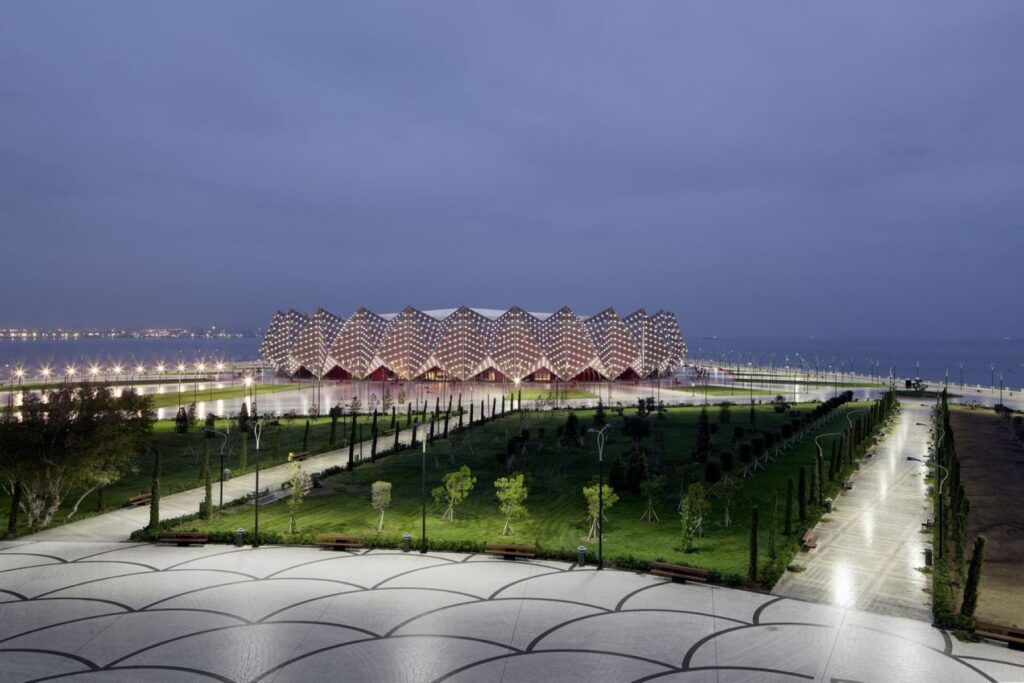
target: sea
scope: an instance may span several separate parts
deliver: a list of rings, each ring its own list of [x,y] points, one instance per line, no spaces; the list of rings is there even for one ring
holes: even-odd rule
[[[944,382],[948,375],[949,385],[964,384],[998,387],[1001,379],[1006,387],[1024,387],[1024,338],[980,339],[828,338],[700,337],[687,339],[689,359],[715,362],[724,366],[747,365],[816,369],[820,372],[838,368],[844,372],[887,377],[892,367],[897,378],[919,378],[934,383]]]
[[[1024,387],[1024,339],[898,339],[731,337],[692,337],[687,339],[689,359],[712,362],[726,366],[745,365],[815,368],[820,372],[839,367],[844,372],[888,376],[891,367],[899,378],[919,377],[932,382],[942,382],[948,374],[949,384],[961,384],[961,374],[965,384],[998,387],[1001,377],[1006,387]],[[108,367],[117,363],[125,366],[206,362],[252,361],[258,358],[259,337],[238,338],[108,339],[18,341],[0,340],[0,382],[6,382],[16,367],[25,367],[29,377],[37,377],[40,366],[52,367],[56,376],[67,364],[82,367],[95,363]]]

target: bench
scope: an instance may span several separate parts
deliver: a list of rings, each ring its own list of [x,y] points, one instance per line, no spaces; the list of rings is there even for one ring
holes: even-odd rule
[[[321,548],[338,549],[351,549],[363,547],[364,542],[363,537],[326,534],[317,535],[316,541],[316,545]]]
[[[817,542],[817,534],[812,530],[806,531],[801,540],[801,551],[806,552],[811,549],[816,548]]]
[[[981,637],[1006,642],[1011,649],[1020,650],[1024,650],[1024,629],[1017,628],[999,625],[987,622],[975,621],[976,628],[975,635]]]
[[[706,583],[709,579],[709,572],[705,570],[663,562],[652,562],[651,574],[665,577],[675,580],[688,581]]]
[[[294,461],[305,461],[312,455],[308,452],[301,452],[299,453],[293,454],[291,459]]]
[[[152,493],[142,493],[135,496],[129,497],[125,507],[137,507],[151,504]]]
[[[535,555],[535,546],[531,545],[511,544],[496,544],[488,543],[485,547],[485,554],[500,555],[508,559],[514,559],[518,557],[527,558],[533,558]]]
[[[933,519],[929,517],[922,520],[922,526],[926,529],[932,529],[934,525]]]
[[[147,492],[148,493],[142,493],[129,497],[126,504],[127,507],[136,507],[150,504],[152,498],[152,494]]]
[[[159,538],[158,543],[165,544],[174,544],[183,547],[195,544],[198,545],[205,545],[209,539],[209,534],[205,532],[163,532]]]

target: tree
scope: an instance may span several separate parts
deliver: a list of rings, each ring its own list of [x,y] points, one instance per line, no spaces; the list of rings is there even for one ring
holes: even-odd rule
[[[392,409],[394,402],[391,395],[389,388],[385,387],[382,397],[382,412],[386,414],[388,412]]]
[[[496,495],[499,502],[499,510],[505,518],[504,526],[501,535],[506,536],[514,533],[511,524],[512,520],[524,517],[529,513],[524,503],[528,495],[522,473],[513,476],[500,478],[495,481]]]
[[[792,523],[793,501],[794,487],[792,477],[787,482],[787,493],[784,524],[784,534],[788,536],[792,534]]]
[[[642,439],[651,435],[650,421],[643,417],[638,415],[624,418],[623,423],[623,434],[632,440],[633,451],[639,451],[641,446]]]
[[[474,487],[477,480],[468,466],[464,465],[457,470],[447,473],[442,479],[442,485],[433,489],[432,494],[436,504],[446,503],[446,508],[441,519],[453,522],[455,507],[463,502],[468,496]]]
[[[731,514],[730,514],[732,505],[735,498],[740,493],[740,485],[737,479],[731,477],[722,481],[717,488],[724,507],[724,517],[723,526],[730,527],[732,523]]]
[[[304,452],[308,451],[309,446],[310,426],[311,428],[310,421],[308,418],[305,422],[302,444],[302,451]]]
[[[645,502],[645,509],[641,519],[645,519],[648,523],[661,522],[654,508],[655,501],[660,495],[666,484],[666,477],[662,475],[641,482],[640,487],[640,492]]]
[[[25,394],[19,416],[9,415],[0,420],[0,489],[13,498],[20,492],[19,502],[29,528],[49,525],[58,510],[71,494],[78,495],[67,518],[71,519],[86,496],[117,481],[127,472],[137,467],[137,455],[149,441],[154,416],[149,399],[128,388],[118,397],[106,386],[83,385],[49,390],[44,398],[35,394]]]
[[[707,457],[707,455],[710,450],[710,430],[706,406],[702,410],[698,418],[697,427],[697,432],[694,455],[694,459],[698,461],[704,461]]]
[[[705,462],[704,475],[705,480],[710,484],[714,484],[721,480],[723,475],[723,469],[721,461],[718,458],[712,457]]]
[[[352,418],[351,420],[349,444],[348,461],[348,470],[351,471],[354,467],[354,449],[357,437],[356,435],[357,423],[357,413],[353,411],[351,414]],[[357,399],[353,399],[354,402]]]
[[[572,411],[567,418],[564,429],[563,435],[566,439],[570,447],[578,447],[580,440],[580,431],[578,418]]]
[[[377,426],[377,420],[378,416],[376,408],[373,413],[371,429],[371,461],[376,462],[377,444],[378,435]]]
[[[754,506],[751,510],[751,519],[749,547],[748,579],[750,583],[756,583],[758,576],[758,534],[759,528],[758,507]]]
[[[248,445],[248,430],[243,430],[239,436],[239,466],[243,469],[247,467]]]
[[[407,396],[403,386],[399,391],[397,395],[397,403],[399,404],[407,402]]]
[[[599,427],[604,425],[606,422],[606,416],[604,407],[602,402],[600,398],[593,418],[594,425]]]
[[[979,535],[975,540],[973,552],[964,589],[963,599],[961,607],[961,614],[972,619],[977,605],[979,587],[986,543],[988,539],[983,535]]]
[[[180,434],[187,433],[190,423],[188,415],[184,407],[183,406],[179,406],[175,421],[175,431]]]
[[[288,465],[290,493],[287,502],[289,510],[289,534],[297,533],[296,519],[298,511],[302,504],[306,495],[312,484],[310,475],[304,471],[299,461],[290,456]]]
[[[371,486],[371,506],[380,513],[378,528],[378,533],[382,532],[385,511],[389,507],[391,502],[392,486],[391,482],[381,481],[374,481]]]
[[[622,457],[618,456],[613,460],[609,469],[609,474],[608,479],[609,483],[614,489],[621,490],[625,490],[628,488],[627,477],[627,466]]]
[[[698,482],[690,485],[687,490],[686,499],[686,504],[691,511],[694,517],[694,530],[697,536],[703,536],[703,518],[710,507],[710,502],[708,501],[706,491],[702,484]]]
[[[238,423],[238,427],[240,431],[246,430],[248,425],[249,419],[249,413],[247,403],[243,402],[237,419]]]
[[[731,404],[728,402],[724,402],[720,404],[719,415],[719,423],[723,423],[726,424],[731,422],[731,418],[730,409]]]
[[[734,462],[732,450],[724,450],[719,453],[719,458],[724,472],[729,472],[732,470]]]
[[[752,399],[750,403],[749,416],[749,422],[752,427],[756,424],[756,413],[754,403]]]
[[[603,521],[607,519],[606,512],[618,501],[618,497],[614,490],[607,484],[603,484],[603,488],[599,488],[599,484],[595,483],[591,485],[583,487],[583,493],[587,504],[589,528],[587,538],[588,542],[596,539],[599,509],[603,527]]]
[[[629,456],[625,474],[626,476],[626,489],[635,493],[640,493],[642,483],[648,479],[649,475],[649,471],[648,460],[646,452],[642,450],[632,452]]]
[[[154,452],[154,460],[152,476],[150,508],[150,518],[148,528],[154,530],[158,528],[160,517],[161,474],[161,454],[160,449],[158,446]]]
[[[336,434],[336,427],[338,419],[342,416],[343,412],[341,405],[335,405],[330,408],[328,414],[330,418],[330,422],[329,445],[332,446],[335,444]]]
[[[350,402],[349,412],[354,416],[355,416],[360,412],[361,408],[361,403],[358,395],[354,395]]]
[[[203,442],[204,446],[201,472],[201,476],[204,482],[204,488],[205,494],[204,521],[212,521],[212,482],[210,466],[210,441],[206,438]]]
[[[801,523],[805,523],[807,518],[807,510],[806,471],[805,467],[801,467],[799,473],[798,496],[797,494],[799,513],[799,519]]]
[[[773,493],[773,503],[770,521],[768,543],[768,551],[769,557],[774,561],[777,557],[777,528],[778,506],[778,495]]]
[[[789,406],[785,398],[782,394],[778,394],[775,398],[772,403],[775,413],[783,413],[787,410]]]

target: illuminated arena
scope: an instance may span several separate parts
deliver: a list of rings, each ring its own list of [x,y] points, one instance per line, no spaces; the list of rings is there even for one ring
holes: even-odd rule
[[[463,308],[423,311],[410,307],[396,314],[377,314],[361,307],[346,319],[320,308],[311,317],[293,310],[276,312],[259,347],[263,359],[281,373],[297,377],[365,380],[534,381],[538,382],[567,381],[632,380],[669,375],[683,362],[687,348],[674,313],[662,311],[649,315],[643,308],[621,318],[612,307],[591,316],[579,315],[566,306],[554,313],[532,313],[516,307],[506,310]]]

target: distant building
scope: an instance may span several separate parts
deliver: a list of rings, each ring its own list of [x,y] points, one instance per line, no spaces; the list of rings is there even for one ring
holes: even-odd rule
[[[321,308],[310,317],[294,310],[276,312],[259,347],[263,359],[279,371],[294,376],[332,379],[497,381],[575,381],[627,380],[671,374],[683,361],[687,348],[674,314],[663,310],[651,315],[641,309],[621,318],[612,307],[592,316],[582,316],[565,307],[554,313],[529,313],[517,307],[506,310],[463,308],[423,311],[408,307],[400,313],[379,315],[361,307],[346,320]]]

